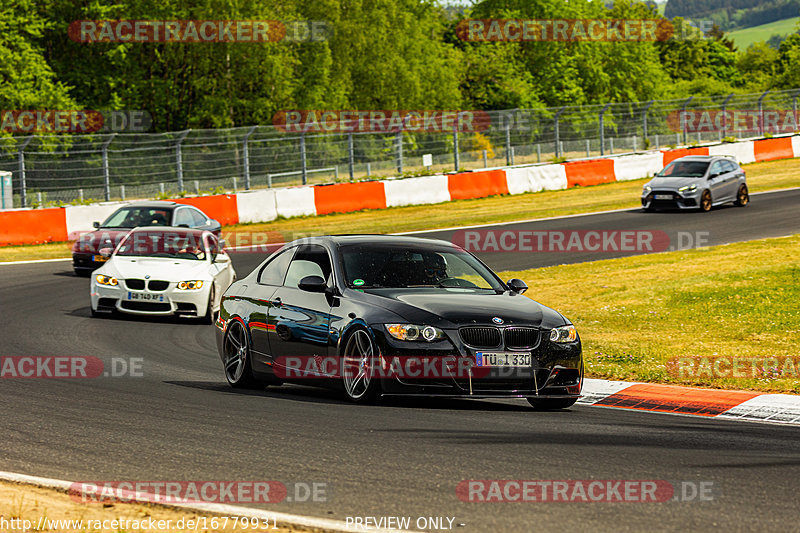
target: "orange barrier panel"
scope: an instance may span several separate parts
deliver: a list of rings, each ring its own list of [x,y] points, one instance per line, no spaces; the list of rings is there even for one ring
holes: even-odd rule
[[[180,198],[172,200],[178,203],[190,205],[196,207],[212,218],[220,222],[223,226],[237,224],[239,220],[236,195],[215,195],[213,196],[207,196]]]
[[[748,400],[760,395],[760,393],[702,389],[694,389],[676,386],[649,384],[636,384],[609,396],[594,404],[608,406],[643,410],[667,412],[690,414],[702,416],[716,416]]]
[[[337,184],[329,185],[321,185],[313,187],[316,211],[318,215],[359,211],[365,209],[386,209],[386,202],[383,182],[377,181]]]
[[[8,211],[0,211],[0,245],[27,244],[36,244],[48,242],[62,242],[68,240],[66,224],[66,210],[62,208],[49,208],[47,209],[32,209]]]
[[[709,155],[709,151],[708,147],[699,147],[696,148],[668,150],[663,152],[663,165],[664,167],[672,161],[681,157],[692,155]]]
[[[571,188],[577,185],[582,186],[588,186],[617,181],[614,169],[614,161],[611,159],[598,159],[596,160],[577,161],[564,163],[567,180],[567,187]]]
[[[506,178],[505,170],[492,170],[490,171],[483,171],[471,172],[448,175],[448,189],[452,200],[478,198],[509,193]]]
[[[782,159],[786,159],[795,157],[792,145],[792,139],[789,137],[778,138],[758,140],[754,141],[754,153],[756,162]]]

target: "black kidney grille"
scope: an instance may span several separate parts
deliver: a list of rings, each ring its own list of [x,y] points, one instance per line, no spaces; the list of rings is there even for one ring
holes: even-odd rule
[[[166,281],[156,280],[151,280],[148,284],[149,290],[154,291],[163,291],[167,289],[170,283]]]
[[[459,330],[460,337],[465,344],[478,348],[491,348],[498,347],[501,343],[501,336],[499,330],[493,327],[466,327]]]
[[[143,290],[145,286],[144,280],[140,279],[126,279],[125,282],[127,288],[134,290]]]
[[[531,348],[538,345],[540,333],[538,329],[526,327],[509,327],[504,330],[505,344],[507,348]]]

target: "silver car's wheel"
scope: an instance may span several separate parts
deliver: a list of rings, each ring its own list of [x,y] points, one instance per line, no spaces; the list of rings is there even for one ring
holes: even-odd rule
[[[223,343],[223,349],[224,357],[223,361],[226,379],[231,386],[237,388],[253,388],[257,386],[264,386],[254,379],[250,362],[249,343],[249,338],[243,325],[238,321],[234,321],[229,327]]]
[[[376,398],[380,386],[379,382],[373,375],[374,365],[377,361],[378,352],[368,332],[363,329],[357,329],[348,337],[342,359],[342,379],[345,391],[349,399],[355,402],[364,403],[372,401]]]
[[[712,207],[712,200],[711,193],[707,190],[702,193],[700,201],[700,207],[701,211],[705,212],[709,212]]]
[[[737,194],[737,198],[735,202],[735,205],[742,207],[746,206],[749,202],[749,192],[747,186],[743,183],[739,188]]]

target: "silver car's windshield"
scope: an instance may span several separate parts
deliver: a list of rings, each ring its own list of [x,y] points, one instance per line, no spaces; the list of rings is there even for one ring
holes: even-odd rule
[[[710,163],[703,161],[674,161],[657,174],[658,177],[700,177],[704,176]]]

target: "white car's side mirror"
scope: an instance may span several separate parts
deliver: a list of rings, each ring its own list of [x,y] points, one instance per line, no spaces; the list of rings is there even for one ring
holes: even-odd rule
[[[214,262],[219,263],[226,263],[230,262],[230,258],[227,254],[223,253],[218,253],[214,259]]]

